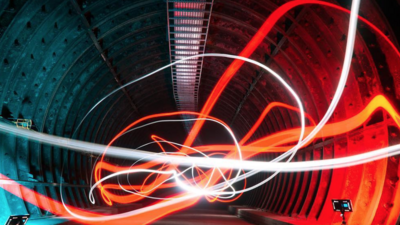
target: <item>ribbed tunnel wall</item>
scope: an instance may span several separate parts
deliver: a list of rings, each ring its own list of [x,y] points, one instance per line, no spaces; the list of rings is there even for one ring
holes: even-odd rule
[[[59,136],[106,144],[124,127],[136,119],[155,113],[175,111],[170,70],[162,71],[111,96],[90,114],[74,134],[75,129],[94,104],[117,87],[169,63],[166,4],[163,0],[132,1],[110,0],[106,1],[16,0],[8,1],[2,0],[0,4],[0,102],[2,121],[10,122],[19,119],[32,119],[34,130]],[[296,173],[282,173],[265,185],[243,196],[237,203],[264,210],[275,216],[296,218],[300,221],[327,224],[340,219],[331,211],[331,198],[352,198],[356,207],[350,219],[353,223],[366,224],[390,224],[397,219],[400,207],[398,189],[399,157],[392,157],[384,160],[346,169]],[[317,121],[322,118],[332,98],[341,72],[348,24],[348,14],[326,7],[307,5],[292,10],[279,21],[250,58],[263,63],[282,75],[301,97],[307,112]],[[57,148],[2,134],[0,172],[10,178],[56,200],[60,200],[59,185],[62,181],[68,204],[87,209],[90,205],[86,199],[91,168],[95,160],[93,156]],[[385,41],[360,21],[349,78],[341,101],[330,122],[341,121],[358,113],[378,94],[384,94],[399,110],[400,78],[397,57]],[[295,105],[294,101],[272,76],[259,68],[246,64],[233,77],[211,114],[230,125],[239,139],[245,135],[268,104],[277,101]],[[287,1],[280,0],[246,1],[215,0],[206,45],[206,52],[239,54],[272,12]],[[368,121],[356,130],[341,136],[318,140],[297,154],[295,161],[340,157],[399,143],[399,131],[387,114],[379,111]],[[270,134],[300,126],[299,115],[293,111],[279,108],[272,110],[249,142]],[[215,84],[232,61],[227,59],[205,58],[199,94],[199,108],[204,105]],[[363,0],[360,14],[378,27],[397,45],[398,30],[389,28],[393,22],[374,0]],[[182,141],[185,137],[181,125],[149,128],[122,139],[117,145],[131,147],[143,144],[153,132]],[[31,214],[32,218],[46,217],[51,214],[2,191],[0,197],[4,209],[9,214]],[[258,160],[270,160],[278,154],[264,154],[254,157]],[[259,182],[270,174],[261,174],[249,180],[249,184]],[[350,8],[346,1],[329,1]],[[400,12],[399,5],[393,1],[392,9]],[[53,207],[45,202],[37,202],[46,207]],[[209,144],[203,137],[203,144]]]
[[[87,112],[97,101],[119,85],[163,65],[167,64],[169,60],[168,48],[165,44],[166,7],[163,1],[126,1],[88,2],[52,1],[2,1],[0,41],[2,62],[0,76],[1,107],[3,120],[32,119],[34,130],[65,137],[73,137],[74,130]],[[60,201],[59,190],[60,179],[62,175],[66,202],[74,206],[85,208],[90,206],[87,199],[88,184],[94,157],[31,142],[10,136],[2,141],[1,170],[3,174],[43,194]],[[120,92],[108,99],[86,119],[74,137],[83,140],[106,144],[121,127],[145,114],[174,110],[169,74],[159,73],[154,77],[127,88],[127,94]],[[11,212],[1,215],[20,214],[30,214],[31,218],[49,216],[49,213],[8,194],[2,193],[6,195],[4,202],[9,202]],[[46,207],[53,207],[44,201],[37,203]],[[96,46],[90,36],[95,35]],[[124,145],[132,144],[128,139]],[[62,165],[65,171],[61,175]]]

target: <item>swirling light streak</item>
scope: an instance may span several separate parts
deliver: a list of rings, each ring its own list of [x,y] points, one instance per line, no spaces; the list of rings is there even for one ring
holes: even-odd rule
[[[179,186],[186,190],[190,190],[193,192],[201,192],[206,196],[210,195],[215,198],[218,196],[221,196],[217,198],[228,199],[234,197],[236,192],[232,185],[232,184],[236,183],[237,178],[240,174],[239,172],[234,179],[230,179],[231,174],[232,170],[231,171],[228,180],[224,174],[219,167],[213,167],[210,176],[204,175],[209,178],[206,184],[201,188],[198,184],[194,175],[194,169],[197,165],[193,165],[190,169],[192,170],[192,177],[193,182],[197,187],[197,189],[188,188],[187,185],[180,183]],[[216,168],[219,172],[220,176],[222,177],[224,181],[225,187],[215,190],[215,189],[211,192],[209,191],[205,192],[204,190],[209,186],[211,179],[210,179],[214,174]],[[194,148],[169,141],[163,140],[161,141],[155,141],[147,143],[138,147],[139,149],[148,145],[156,143],[167,143],[173,146],[177,146],[189,149],[202,155],[207,158],[216,153],[211,153],[209,156],[198,150]],[[217,123],[224,127],[230,134],[234,141],[237,145],[238,152],[240,152],[240,148],[236,139],[229,127],[226,125],[212,119],[201,119],[212,121]],[[158,121],[151,123],[146,124],[140,127],[142,128],[148,125],[160,122],[181,122],[199,120],[197,119],[181,119],[177,120],[164,120]],[[156,199],[165,199],[163,198],[156,198],[149,196],[144,196],[139,193],[126,190],[120,185],[122,189],[129,193],[136,194],[145,197]],[[223,196],[223,191],[228,188],[233,190],[227,197]],[[122,170],[125,171],[130,171],[133,165],[139,162],[141,160],[137,160],[128,170]],[[187,154],[179,152],[174,152],[175,154],[178,153],[182,155],[189,156]],[[163,183],[165,183],[168,179],[156,186],[159,187]],[[240,158],[239,161],[242,161],[241,154],[239,154]],[[236,170],[240,171],[241,169],[240,167]],[[157,153],[158,154],[162,154],[167,152]],[[110,176],[109,178],[116,177],[114,176]],[[96,186],[100,183],[97,181]],[[132,131],[132,129],[127,131],[128,132]],[[153,186],[152,190],[156,189]],[[179,171],[178,167],[175,169]],[[181,172],[180,175],[184,175]],[[169,154],[173,154],[172,152]]]
[[[292,159],[297,151],[302,145],[301,140],[303,139],[305,126],[305,119],[304,110],[300,99],[293,89],[287,83],[281,76],[268,67],[254,60],[253,60],[239,56],[230,55],[226,54],[212,53],[197,55],[185,58],[183,61],[187,60],[194,57],[206,57],[210,56],[219,57],[229,58],[246,62],[253,64],[267,71],[277,80],[285,87],[295,100],[299,108],[300,112],[301,129],[297,145],[293,146],[293,148],[286,152],[291,155],[290,156],[287,161],[288,162]],[[146,120],[160,116],[173,115],[173,113],[164,113],[159,115],[152,115],[144,117],[132,123],[115,136],[110,142],[107,146],[110,146],[122,135],[127,131],[139,123]],[[100,162],[96,165],[95,176],[96,184],[100,179],[102,168],[102,163],[107,152],[107,148],[106,148],[101,158]],[[108,205],[112,205],[112,202],[110,198],[111,193],[107,191],[99,183],[99,188],[100,188],[103,199]],[[199,114],[200,117],[196,121],[190,133],[191,134],[199,122],[203,124],[205,120],[201,120],[207,116],[202,113]],[[189,140],[191,135],[189,135],[187,139],[184,143],[185,146],[190,146],[191,144]],[[241,157],[240,147],[237,144],[239,156]],[[183,148],[181,152],[187,153],[187,149]],[[270,180],[274,176],[280,172],[278,171],[270,177]],[[236,176],[236,177],[240,175],[240,167]],[[233,156],[231,154],[227,156],[229,158]],[[148,74],[153,74],[156,72],[152,72]],[[169,64],[171,67],[174,63]],[[233,136],[233,132],[229,133]],[[357,21],[355,19],[355,24]],[[210,99],[212,96],[210,94]],[[357,15],[355,18],[357,19]],[[237,143],[235,139],[235,143]],[[239,163],[240,166],[240,160]]]
[[[322,131],[325,136],[332,136],[349,131],[361,124],[379,107],[384,108],[392,117],[400,128],[399,115],[383,96],[378,96],[360,113],[345,121],[325,125],[326,121],[322,120],[315,126],[304,127],[305,117],[300,104],[300,112],[303,126],[299,129],[294,129],[277,133],[244,146],[244,144],[257,128],[247,134],[247,140],[243,139],[239,142],[244,158],[246,159],[258,153],[275,151],[284,152],[281,157],[272,162],[262,162],[234,160],[230,159],[234,146],[228,145],[223,146],[223,150],[228,152],[227,157],[223,159],[196,157],[182,157],[152,154],[142,151],[108,146],[108,156],[113,156],[134,159],[142,159],[151,160],[153,165],[160,163],[168,163],[172,165],[179,165],[194,166],[204,168],[218,168],[251,170],[252,173],[259,171],[303,171],[339,168],[361,164],[383,158],[400,153],[400,144],[365,153],[341,158],[314,161],[285,163],[275,162],[288,156],[293,149],[297,150],[301,146],[305,145],[314,139],[322,137]],[[246,47],[239,58],[232,63],[214,89],[201,113],[200,118],[207,117],[226,85],[243,63],[244,58],[249,57],[279,18],[289,10],[296,6],[304,4],[317,4],[331,7],[347,12],[347,10],[333,4],[319,1],[306,0],[289,2],[280,7],[271,15]],[[148,207],[119,215],[107,216],[92,214],[79,210],[68,212],[80,220],[89,221],[120,220],[124,218],[133,216],[141,222],[146,223],[155,219],[154,215],[147,217],[148,213],[158,211],[161,216],[193,204],[200,197],[186,193],[167,201],[163,201]],[[20,129],[0,123],[0,130],[11,132],[20,136],[50,144],[81,151],[103,153],[105,146],[82,142]],[[323,118],[329,118],[337,104],[344,86],[343,82],[347,80],[351,57],[354,40],[356,22],[359,0],[354,0],[352,6],[352,10],[350,14],[350,24],[344,64],[338,87],[335,93],[336,101],[330,105],[327,112]],[[183,149],[188,149],[193,142],[205,120],[199,119],[195,124],[194,128],[183,145]],[[384,38],[400,57],[399,52],[385,35],[372,24],[363,18],[358,17]],[[220,146],[200,146],[194,148],[203,152],[221,150]],[[148,77],[170,66],[168,65],[138,79],[126,84],[122,88]],[[84,119],[105,99],[118,91],[118,88],[101,100],[85,115]],[[296,140],[300,140],[296,146],[282,147],[279,146]],[[345,122],[349,122],[344,130],[331,129]],[[240,180],[252,175],[250,173],[240,175],[237,180]],[[217,184],[213,183],[214,187],[224,185],[224,182]],[[18,193],[8,190],[8,191],[21,197]],[[165,173],[162,171],[151,171],[158,173]],[[57,213],[65,216],[66,212]],[[307,135],[305,139],[301,139],[303,135]],[[37,193],[28,189],[27,192]],[[266,144],[273,141],[272,145]],[[103,161],[102,166],[107,165]],[[14,183],[11,179],[8,183]],[[217,192],[217,196],[223,193]],[[167,206],[171,210],[165,210]]]
[[[231,64],[215,86],[204,106],[200,114],[207,116],[211,111],[217,100],[233,76],[244,62],[249,62],[258,66],[268,71],[287,89],[297,102],[300,110],[301,131],[299,138],[298,143],[289,150],[271,161],[272,162],[278,162],[284,159],[290,155],[287,162],[290,162],[299,148],[300,148],[313,139],[316,134],[321,130],[333,113],[343,92],[344,88],[350,69],[352,55],[354,46],[360,0],[354,0],[352,4],[345,54],[342,70],[337,89],[326,113],[318,124],[303,141],[305,121],[304,111],[300,99],[290,86],[276,73],[262,64],[245,59],[255,50],[254,46],[260,44],[262,39],[258,39],[263,33],[258,32],[249,43],[239,57],[234,57],[235,61]],[[204,123],[204,120],[197,120],[189,133],[183,145],[190,146],[194,141]],[[279,170],[263,181],[252,187],[253,189],[264,184],[277,175],[280,171]],[[107,195],[105,190],[100,186],[103,199],[111,206],[111,201]],[[108,145],[112,145],[117,138],[135,124],[134,122],[115,137]],[[259,31],[267,30],[267,34],[271,28],[270,24],[266,23]],[[98,182],[101,172],[101,166],[95,178]],[[284,7],[278,9],[272,13],[279,13],[279,9],[286,8]],[[186,153],[185,148],[180,151]],[[255,174],[257,170],[250,172]],[[102,161],[106,152],[105,151],[101,161]],[[271,15],[271,18],[277,18]],[[223,56],[218,54],[214,56]],[[243,54],[246,58],[241,57]],[[229,154],[226,158],[230,158]],[[231,192],[231,194],[235,194],[235,192]]]
[[[339,84],[332,101],[326,113],[322,119],[307,137],[303,140],[305,118],[302,106],[300,100],[294,92],[279,75],[258,63],[257,65],[267,70],[286,87],[293,96],[299,105],[302,130],[299,139],[299,143],[291,149],[275,159],[271,162],[279,161],[290,155],[288,162],[292,159],[299,148],[310,141],[323,127],[332,114],[340,98],[344,88],[350,68],[351,61],[354,45],[359,6],[360,0],[353,1],[352,8],[350,15],[350,23],[349,28],[344,62]],[[222,76],[211,93],[200,114],[208,115],[215,104],[222,91],[235,73],[245,61],[250,62],[239,57],[236,59]],[[246,54],[250,55],[261,42],[260,36],[262,36],[262,31],[268,33],[271,28],[270,23],[265,23],[261,29],[253,38],[240,55],[244,55],[248,57]],[[184,144],[190,147],[205,121],[198,120],[194,125]],[[100,189],[104,200],[111,205],[111,201],[106,195],[104,189]],[[260,182],[259,186],[268,181],[278,174],[280,172],[277,171],[263,182]],[[273,13],[279,14],[280,8],[283,12],[286,7],[281,7]],[[101,167],[97,174],[101,175]],[[114,142],[115,138],[111,141],[110,145]],[[278,18],[271,15],[270,18]],[[291,4],[284,4],[288,7]],[[103,154],[101,162],[105,156]],[[99,176],[96,176],[96,180],[98,180]],[[116,138],[121,135],[119,133]],[[181,150],[185,152],[185,148]],[[295,4],[297,2],[290,2]],[[151,73],[145,76],[153,74]]]
[[[232,130],[228,126],[228,125],[219,120],[214,119],[210,118],[199,118],[195,119],[182,119],[164,120],[160,120],[153,122],[148,123],[128,130],[124,129],[125,131],[119,137],[135,130],[143,128],[153,124],[171,122],[183,122],[203,120],[207,121],[211,121],[220,125],[228,132],[232,139],[235,144],[236,149],[239,157],[239,162],[243,161],[242,160],[241,148]],[[227,185],[226,188],[222,188],[216,191],[222,191],[229,187],[235,192],[232,184],[237,182],[235,181],[240,174],[241,169],[239,164],[238,172],[233,180],[229,182],[226,178],[224,174],[218,167],[214,167],[211,173],[210,177],[214,176],[215,169],[217,169]],[[154,141],[142,145],[138,147],[140,149],[148,145],[155,143],[162,143],[162,142],[171,144],[175,146],[179,146],[186,149],[189,149],[196,153],[199,153],[208,159],[210,157],[198,150],[189,146],[185,146],[178,143],[167,141]],[[211,180],[209,179],[205,186],[200,189],[192,189],[180,182],[179,185],[182,188],[186,190],[190,190],[193,192],[203,192],[208,186]],[[193,174],[194,169],[196,165],[191,166],[192,174]],[[199,187],[194,177],[193,175],[193,180],[197,187]],[[185,153],[178,152],[177,153],[183,154],[186,156],[190,156]],[[137,163],[144,159],[142,159],[135,162],[132,166]],[[95,185],[96,186],[102,182],[97,181]],[[172,174],[176,177],[179,176],[176,174]],[[159,172],[154,170],[154,174]],[[232,198],[235,194],[231,194]],[[113,175],[108,178],[114,177]],[[130,171],[129,169],[124,171]],[[180,173],[181,176],[184,173]],[[210,192],[209,195],[213,195]]]

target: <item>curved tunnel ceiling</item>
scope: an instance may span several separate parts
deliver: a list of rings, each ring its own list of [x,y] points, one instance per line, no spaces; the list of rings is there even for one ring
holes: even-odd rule
[[[167,4],[162,0],[131,1],[111,0],[104,1],[62,0],[1,0],[0,5],[0,101],[1,115],[5,120],[28,119],[33,120],[33,129],[41,132],[103,144],[108,143],[119,131],[132,122],[147,115],[177,110],[172,87],[171,71],[167,69],[114,94],[91,113],[73,137],[74,131],[84,116],[101,98],[122,85],[170,63],[167,21]],[[349,17],[347,13],[326,7],[311,4],[297,7],[281,18],[250,57],[255,60],[267,65],[283,77],[295,90],[301,98],[307,113],[316,121],[320,120],[330,104],[338,82],[344,57]],[[389,45],[366,25],[360,21],[358,29],[349,78],[342,98],[330,122],[342,121],[361,111],[377,94],[383,94],[399,111],[400,87],[399,60]],[[269,73],[249,64],[244,64],[236,74],[223,92],[211,114],[230,125],[239,140],[248,132],[267,105],[273,102],[283,102],[295,106],[294,101],[277,81]],[[277,0],[248,1],[214,0],[206,44],[205,53],[223,53],[239,55],[267,18],[280,6],[289,1]],[[12,166],[14,172],[4,174],[16,180],[26,180],[30,177],[38,182],[60,183],[61,163],[65,158],[70,168],[81,166],[64,179],[71,184],[87,184],[92,157],[26,141],[20,142],[11,139],[13,151],[9,157],[19,158]],[[395,0],[390,3],[368,0],[362,0],[360,14],[380,29],[398,47],[397,39],[400,34],[393,11],[399,12],[400,6]],[[276,108],[269,113],[250,141],[282,131],[301,126],[298,114],[290,110]],[[215,85],[233,60],[205,57],[200,82],[198,109],[203,107]],[[266,200],[287,190],[279,190],[273,182],[251,193],[241,203],[266,209],[271,212],[283,215],[293,214],[299,206],[289,204],[289,198],[259,202],[254,196],[263,196],[269,190]],[[156,134],[167,139],[183,142],[187,134],[182,124],[162,125],[155,128],[150,127],[123,138],[116,144],[126,147],[133,147],[148,142],[150,134]],[[197,145],[231,142],[226,135],[220,134],[221,130],[207,125],[200,135]],[[350,9],[349,1],[328,1]],[[260,160],[270,160],[275,154],[266,154],[255,157]],[[305,197],[301,202],[308,213],[313,212]],[[292,179],[282,174],[273,181],[277,183]],[[302,161],[319,155],[300,155],[295,160]],[[248,182],[260,181],[263,176],[259,176]],[[291,208],[289,213],[282,208],[284,204]],[[306,190],[299,193],[296,198],[301,199]],[[50,148],[55,152],[50,155],[45,154]],[[327,154],[323,157],[331,158],[336,156]],[[328,141],[324,139],[314,143]]]
[[[32,118],[38,130],[64,135],[71,135],[72,127],[94,103],[117,86],[168,63],[169,55],[165,31],[166,15],[165,4],[156,1],[134,2],[88,2],[78,3],[82,9],[81,14],[68,1],[61,4],[53,1],[27,4],[16,6],[13,13],[18,19],[11,20],[2,40],[3,51],[2,82],[2,105],[8,108],[14,118]],[[300,93],[308,112],[315,118],[320,118],[326,109],[335,87],[343,58],[347,20],[345,14],[316,6],[303,6],[298,8],[282,19],[252,56],[255,60],[264,62],[280,74],[284,74]],[[206,51],[222,53],[239,54],[271,12],[277,8],[279,3],[270,2],[248,3],[228,1],[217,1],[214,5]],[[219,105],[233,109],[223,112],[222,119],[229,123],[241,123],[257,116],[242,118],[258,107],[264,108],[269,101],[290,102],[279,86],[263,71],[248,66],[240,71],[228,88]],[[118,93],[104,105],[115,104],[104,120],[117,119],[120,123],[127,115],[123,113],[132,108],[131,119],[157,112],[175,110],[175,105],[171,96],[170,74],[167,70],[126,89],[126,93]],[[359,35],[356,48],[357,63],[353,64],[351,85],[360,90],[354,98],[345,100],[348,105],[354,103],[350,108],[357,112],[374,95],[383,91],[395,96],[395,87],[379,88],[379,70],[390,72],[390,62],[383,61],[377,67],[370,47],[379,41],[365,27],[366,39]],[[205,58],[203,81],[200,107],[230,61]],[[361,9],[369,10],[378,15],[382,13],[375,8],[366,6]],[[385,20],[381,17],[371,17],[376,20],[385,26]],[[90,37],[93,33],[98,42],[98,49]],[[275,132],[283,128],[271,127],[269,132]],[[5,9],[5,17],[13,12]],[[104,116],[107,110],[96,111]],[[243,124],[238,124],[236,129],[241,130]],[[384,27],[380,29],[390,32],[389,28]],[[89,23],[90,28],[86,27],[84,20]],[[396,83],[383,81],[392,86]]]

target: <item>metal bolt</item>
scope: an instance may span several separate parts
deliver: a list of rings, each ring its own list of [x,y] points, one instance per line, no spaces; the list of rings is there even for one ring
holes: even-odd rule
[[[396,186],[397,181],[398,183],[399,177],[393,177],[389,179],[389,183],[394,186],[395,184]]]
[[[393,203],[385,203],[384,206],[384,208],[389,209],[393,207]]]

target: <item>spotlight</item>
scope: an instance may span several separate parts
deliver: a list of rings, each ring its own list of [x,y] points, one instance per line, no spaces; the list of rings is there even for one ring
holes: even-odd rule
[[[352,208],[351,200],[345,199],[332,199],[332,202],[334,211],[338,211],[341,212],[341,216],[343,220],[342,223],[342,224],[346,224],[345,217],[344,213],[347,212],[351,212],[353,211]]]
[[[27,222],[30,216],[31,215],[16,215],[14,216],[10,216],[5,225],[25,225]]]

